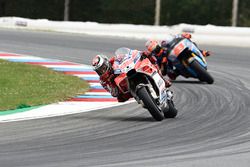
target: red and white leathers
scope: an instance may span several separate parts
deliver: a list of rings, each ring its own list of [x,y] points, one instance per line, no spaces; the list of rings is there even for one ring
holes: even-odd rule
[[[122,93],[117,86],[114,80],[117,76],[114,73],[112,67],[111,70],[108,71],[101,76],[100,77],[100,82],[101,84],[104,88],[106,90],[111,93],[111,94],[113,97],[117,97],[118,102],[123,102],[127,101],[130,97],[129,95],[125,94]],[[111,67],[113,66],[115,59],[115,57],[113,57],[109,59],[109,61],[111,65]]]

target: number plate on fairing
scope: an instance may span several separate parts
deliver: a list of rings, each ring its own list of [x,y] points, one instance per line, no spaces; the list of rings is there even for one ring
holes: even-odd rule
[[[154,80],[158,87],[159,91],[159,100],[161,104],[167,97],[166,90],[165,91],[166,87],[165,89],[165,83],[161,76],[157,73],[154,73],[152,77],[153,77]]]
[[[154,73],[152,77],[159,88],[161,92],[165,87],[165,83],[161,76],[157,73]]]

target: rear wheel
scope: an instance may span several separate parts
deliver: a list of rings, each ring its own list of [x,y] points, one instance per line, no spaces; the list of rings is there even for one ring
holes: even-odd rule
[[[151,95],[145,87],[141,87],[137,92],[137,96],[142,100],[144,104],[152,116],[156,121],[161,121],[164,119],[164,115],[163,112],[161,112],[152,96]]]
[[[195,71],[196,71],[197,74],[200,81],[204,81],[208,83],[208,84],[212,84],[214,81],[213,77],[207,72],[207,70],[202,67],[197,61],[198,60],[194,60],[190,65],[191,68]]]
[[[166,102],[168,103],[168,107],[164,109],[164,117],[167,118],[175,118],[177,115],[178,111],[175,107],[173,101],[168,100],[170,101]]]

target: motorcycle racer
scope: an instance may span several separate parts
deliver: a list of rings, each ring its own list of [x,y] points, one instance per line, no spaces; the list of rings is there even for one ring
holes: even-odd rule
[[[173,67],[174,67],[172,63],[168,61],[167,57],[169,53],[171,50],[170,46],[168,45],[170,41],[166,40],[161,41],[161,45],[157,40],[149,40],[145,43],[145,47],[148,49],[145,52],[148,57],[154,57],[157,59],[157,63],[159,66],[163,75],[168,75],[168,76],[171,80],[175,80],[176,78],[179,74],[178,70],[174,69]],[[171,41],[178,38],[184,38],[191,39],[191,34],[187,33],[181,33],[183,34],[178,34],[174,36],[174,37]],[[200,50],[204,57],[206,57],[210,55],[210,51]]]
[[[103,87],[103,88],[109,92],[110,92],[113,97],[117,97],[118,102],[123,102],[127,101],[130,97],[131,96],[126,95],[119,91],[118,87],[117,86],[114,81],[115,77],[116,77],[113,70],[112,65],[114,64],[115,58],[115,57],[108,59],[108,57],[104,55],[96,55],[93,60],[92,63],[92,65],[97,74],[100,76],[100,83]]]
[[[117,97],[118,102],[124,102],[128,100],[132,96],[129,94],[124,94],[120,91],[118,87],[115,83],[114,80],[117,76],[114,72],[113,66],[118,65],[120,64],[122,59],[124,59],[126,55],[121,54],[117,53],[116,56],[114,56],[109,59],[107,56],[103,55],[97,55],[93,58],[92,65],[94,70],[100,77],[100,83],[104,88],[106,90],[111,93],[111,94],[113,97]],[[167,80],[166,81],[164,78],[166,87],[170,87],[171,86],[171,82]],[[155,61],[152,56],[150,61]],[[144,52],[140,52],[143,56],[144,56]],[[161,76],[161,73],[159,69],[159,73]],[[155,65],[158,67],[156,63]]]

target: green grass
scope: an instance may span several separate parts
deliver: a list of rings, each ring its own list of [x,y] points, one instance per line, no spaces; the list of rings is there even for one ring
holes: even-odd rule
[[[62,73],[53,71],[44,67],[32,65],[21,63],[17,63],[0,60],[0,111],[27,107],[48,104],[61,101],[64,101],[78,94],[86,92],[90,86],[86,82],[74,76],[66,75]]]

